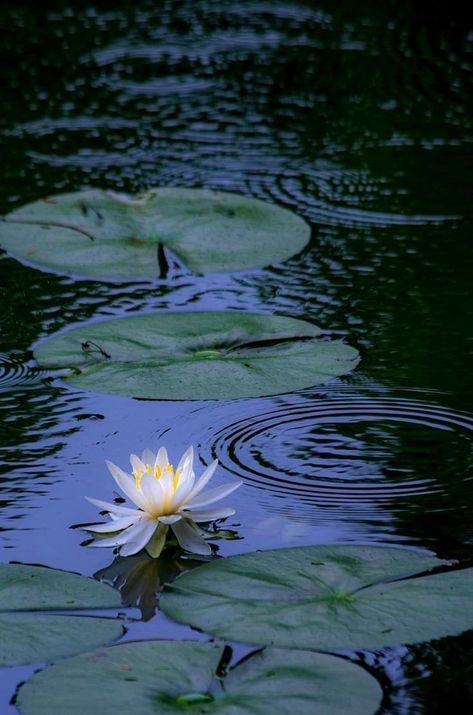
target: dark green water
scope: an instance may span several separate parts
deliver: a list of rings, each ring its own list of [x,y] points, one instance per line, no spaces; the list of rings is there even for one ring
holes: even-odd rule
[[[473,405],[471,268],[472,186],[472,22],[459,3],[209,2],[88,2],[1,3],[0,211],[4,213],[40,196],[94,186],[132,192],[159,185],[202,187],[233,191],[280,204],[297,212],[314,226],[310,247],[284,264],[246,273],[198,277],[178,272],[171,282],[105,284],[41,272],[2,255],[0,262],[0,542],[3,561],[35,562],[90,574],[112,562],[113,554],[81,547],[81,535],[68,526],[97,518],[84,494],[110,499],[112,485],[104,467],[105,457],[125,467],[129,453],[164,441],[176,456],[192,442],[206,464],[214,455],[221,461],[220,478],[236,474],[246,482],[233,499],[241,540],[222,543],[221,554],[296,544],[356,541],[427,548],[446,558],[473,557]],[[273,398],[221,402],[155,403],[71,391],[37,371],[30,357],[33,343],[56,330],[84,320],[159,309],[247,309],[308,319],[359,347],[363,360],[355,373],[328,386]],[[472,712],[472,634],[414,648],[399,648],[361,655],[387,686],[382,714]],[[197,636],[159,617],[130,629],[128,638]],[[17,683],[33,669],[8,669],[1,691],[5,710]]]

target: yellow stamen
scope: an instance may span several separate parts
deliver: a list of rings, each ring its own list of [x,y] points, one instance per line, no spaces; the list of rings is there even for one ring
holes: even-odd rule
[[[173,475],[173,486],[174,490],[176,490],[179,484],[181,470],[176,470],[175,474],[174,472]]]
[[[132,473],[135,479],[136,488],[140,489],[142,477],[145,473],[149,474],[157,479],[161,478],[165,472],[170,473],[172,477],[174,490],[176,490],[179,484],[180,474],[181,470],[175,470],[172,464],[168,463],[163,469],[158,465],[154,466],[147,464],[145,465],[145,469],[138,471],[133,470]]]

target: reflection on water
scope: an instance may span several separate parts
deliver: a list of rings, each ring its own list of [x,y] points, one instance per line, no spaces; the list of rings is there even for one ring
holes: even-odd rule
[[[111,564],[96,572],[94,576],[97,580],[105,581],[120,591],[124,605],[139,607],[144,622],[150,620],[156,612],[157,606],[157,596],[163,589],[165,584],[170,583],[181,574],[205,562],[202,558],[193,559],[188,557],[180,549],[168,550],[163,553],[159,559],[153,559],[144,553],[128,557],[117,556]]]
[[[10,364],[11,369],[5,370],[3,377],[10,377],[13,386],[8,389],[0,389],[0,505],[3,511],[2,528],[4,535],[3,546],[13,550],[16,544],[12,531],[18,528],[31,529],[33,524],[29,523],[30,510],[35,508],[36,499],[44,503],[44,499],[48,500],[50,492],[64,477],[61,464],[57,460],[57,454],[77,428],[63,421],[63,416],[67,416],[74,408],[74,403],[78,400],[72,395],[65,395],[63,399],[53,401],[49,390],[40,385],[34,370],[30,375],[28,369],[15,369],[15,363]],[[5,558],[14,558],[14,553],[8,554]]]
[[[420,715],[427,712],[431,715],[443,715],[448,712],[467,713],[473,696],[472,683],[472,672],[473,638],[469,632],[455,638],[448,638],[417,646],[389,648],[379,651],[361,653],[361,662],[370,669],[372,673],[395,684],[388,694],[378,715],[387,715],[393,713],[405,715]],[[428,698],[426,711],[425,702],[426,694]]]
[[[206,464],[216,455],[222,465],[215,478],[224,481],[228,470],[246,481],[234,498],[241,541],[221,541],[221,554],[302,543],[360,541],[429,547],[446,557],[470,557],[473,542],[472,431],[471,302],[471,21],[461,3],[330,3],[323,0],[218,2],[196,0],[102,4],[55,2],[42,4],[26,2],[1,4],[2,42],[0,72],[2,90],[0,210],[5,212],[40,196],[92,186],[132,192],[163,184],[234,191],[289,207],[310,222],[314,232],[308,248],[282,265],[231,275],[196,276],[177,268],[169,279],[116,285],[45,273],[0,256],[0,500],[3,558],[44,563],[89,573],[105,568],[102,550],[86,550],[69,524],[96,519],[84,494],[113,498],[104,458],[126,466],[129,453],[164,441],[177,456],[192,442]],[[72,391],[35,368],[30,351],[36,341],[68,325],[89,319],[171,309],[248,310],[305,318],[358,346],[363,358],[357,373],[326,388],[273,398],[227,402],[149,403]],[[380,654],[391,666],[379,666],[396,688],[382,715],[435,710],[440,683],[448,683],[467,635],[437,658],[422,649],[412,650],[411,662],[397,652]],[[467,667],[454,683],[458,712],[472,710]],[[153,619],[139,637],[150,637]]]

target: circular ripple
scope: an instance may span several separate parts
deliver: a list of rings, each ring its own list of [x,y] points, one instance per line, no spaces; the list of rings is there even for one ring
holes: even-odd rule
[[[473,478],[472,442],[473,416],[421,401],[386,397],[328,397],[324,399],[307,400],[239,419],[217,431],[210,450],[224,468],[258,488],[272,491],[280,496],[288,495],[317,506],[365,505],[427,495],[442,496]]]
[[[13,356],[4,353],[0,353],[0,388],[9,388],[13,386],[23,385],[24,386],[37,384],[45,377],[46,373]]]
[[[469,157],[463,147],[469,143],[471,57],[468,24],[460,13],[447,12],[439,5],[424,14],[419,8],[359,15],[338,7],[333,13],[292,3],[217,4],[201,0],[157,9],[151,4],[97,13],[58,11],[44,24],[32,29],[28,10],[7,11],[3,41],[13,69],[5,79],[12,97],[22,85],[24,113],[7,119],[1,133],[7,149],[24,158],[24,172],[36,171],[33,186],[45,186],[51,192],[51,167],[57,168],[56,193],[93,176],[94,182],[133,192],[151,185],[207,186],[278,201],[319,225],[379,227],[440,223],[470,211]],[[39,75],[24,81],[24,45],[21,40],[43,47],[43,72],[52,74],[58,71],[57,58],[61,52],[71,58],[68,79],[47,93]],[[87,50],[80,40],[84,36],[95,39]],[[367,72],[379,78],[375,84],[364,81]]]

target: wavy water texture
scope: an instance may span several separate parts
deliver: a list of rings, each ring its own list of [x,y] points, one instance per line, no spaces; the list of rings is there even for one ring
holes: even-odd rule
[[[427,495],[446,496],[449,491],[449,480],[472,480],[471,437],[473,430],[473,416],[415,400],[384,398],[331,397],[324,400],[305,401],[239,420],[218,431],[212,451],[225,468],[254,485],[319,506],[338,506],[359,504],[363,511],[369,503]]]
[[[285,1],[138,0],[133,3],[1,3],[0,87],[1,214],[46,195],[92,187],[134,192],[161,185],[198,187],[239,192],[289,208],[311,223],[312,239],[306,250],[282,264],[229,275],[197,276],[178,267],[166,279],[110,285],[35,269],[3,254],[0,258],[0,538],[4,560],[19,558],[90,573],[104,566],[102,550],[84,550],[71,523],[97,518],[83,498],[86,493],[110,500],[114,495],[103,465],[105,457],[125,467],[129,453],[165,442],[176,455],[193,442],[203,466],[216,457],[222,463],[215,479],[242,477],[245,485],[233,496],[240,541],[219,542],[222,554],[300,543],[355,541],[429,547],[446,557],[471,557],[473,541],[472,418],[473,405],[471,268],[472,120],[473,37],[468,4],[451,3]],[[87,320],[167,310],[247,310],[304,318],[360,349],[362,360],[356,374],[325,388],[260,400],[195,403],[140,402],[69,390],[33,365],[31,349],[49,334]],[[440,713],[445,701],[458,712],[471,712],[468,668],[451,688],[448,669],[441,666],[445,648],[437,659],[420,650],[366,655],[366,662],[391,684],[381,715],[421,712]],[[162,621],[154,629],[131,627],[129,638],[159,636]],[[470,642],[453,640],[451,662],[458,663]],[[23,673],[18,674],[4,699],[8,701]],[[418,684],[427,672],[430,691]],[[446,681],[446,699],[435,695]]]
[[[265,505],[274,514],[312,525],[316,530],[328,523],[362,523],[376,527],[377,538],[391,540],[394,524],[400,539],[417,531],[409,517],[404,523],[402,516],[422,512],[424,516],[444,513],[453,537],[455,527],[447,513],[457,511],[457,539],[464,530],[467,518],[465,506],[473,498],[473,414],[445,407],[436,402],[388,388],[335,384],[330,387],[277,398],[246,402],[240,401],[195,409],[187,421],[190,439],[198,448],[205,464],[217,458],[221,468],[231,475],[243,479],[254,499]],[[165,429],[166,439],[175,439],[179,426]]]
[[[26,362],[17,356],[0,353],[0,390],[11,388],[17,386],[22,386],[35,385],[41,382],[46,377],[47,373],[38,369],[34,361]]]
[[[31,72],[24,90],[25,119],[8,122],[8,106],[2,132],[10,154],[23,149],[40,175],[45,162],[56,177],[89,176],[92,183],[140,189],[156,182],[157,173],[162,184],[200,185],[236,191],[297,206],[316,222],[348,226],[411,226],[455,220],[470,212],[468,187],[463,184],[469,167],[459,176],[458,160],[467,162],[461,147],[471,140],[471,122],[468,110],[472,68],[467,36],[461,32],[461,18],[445,18],[452,26],[447,36],[436,14],[414,17],[406,7],[390,18],[389,6],[374,13],[348,7],[335,15],[330,3],[315,9],[310,3],[188,2],[158,9],[145,1],[127,12],[79,10],[77,16],[50,11],[47,26],[55,41],[44,61],[54,69],[61,52],[72,55],[67,85],[60,91],[45,91],[43,77]],[[43,42],[41,28],[31,29],[21,12],[11,12],[6,51],[14,52],[15,32],[27,31],[30,46]],[[14,88],[19,78],[11,71],[6,81]]]

